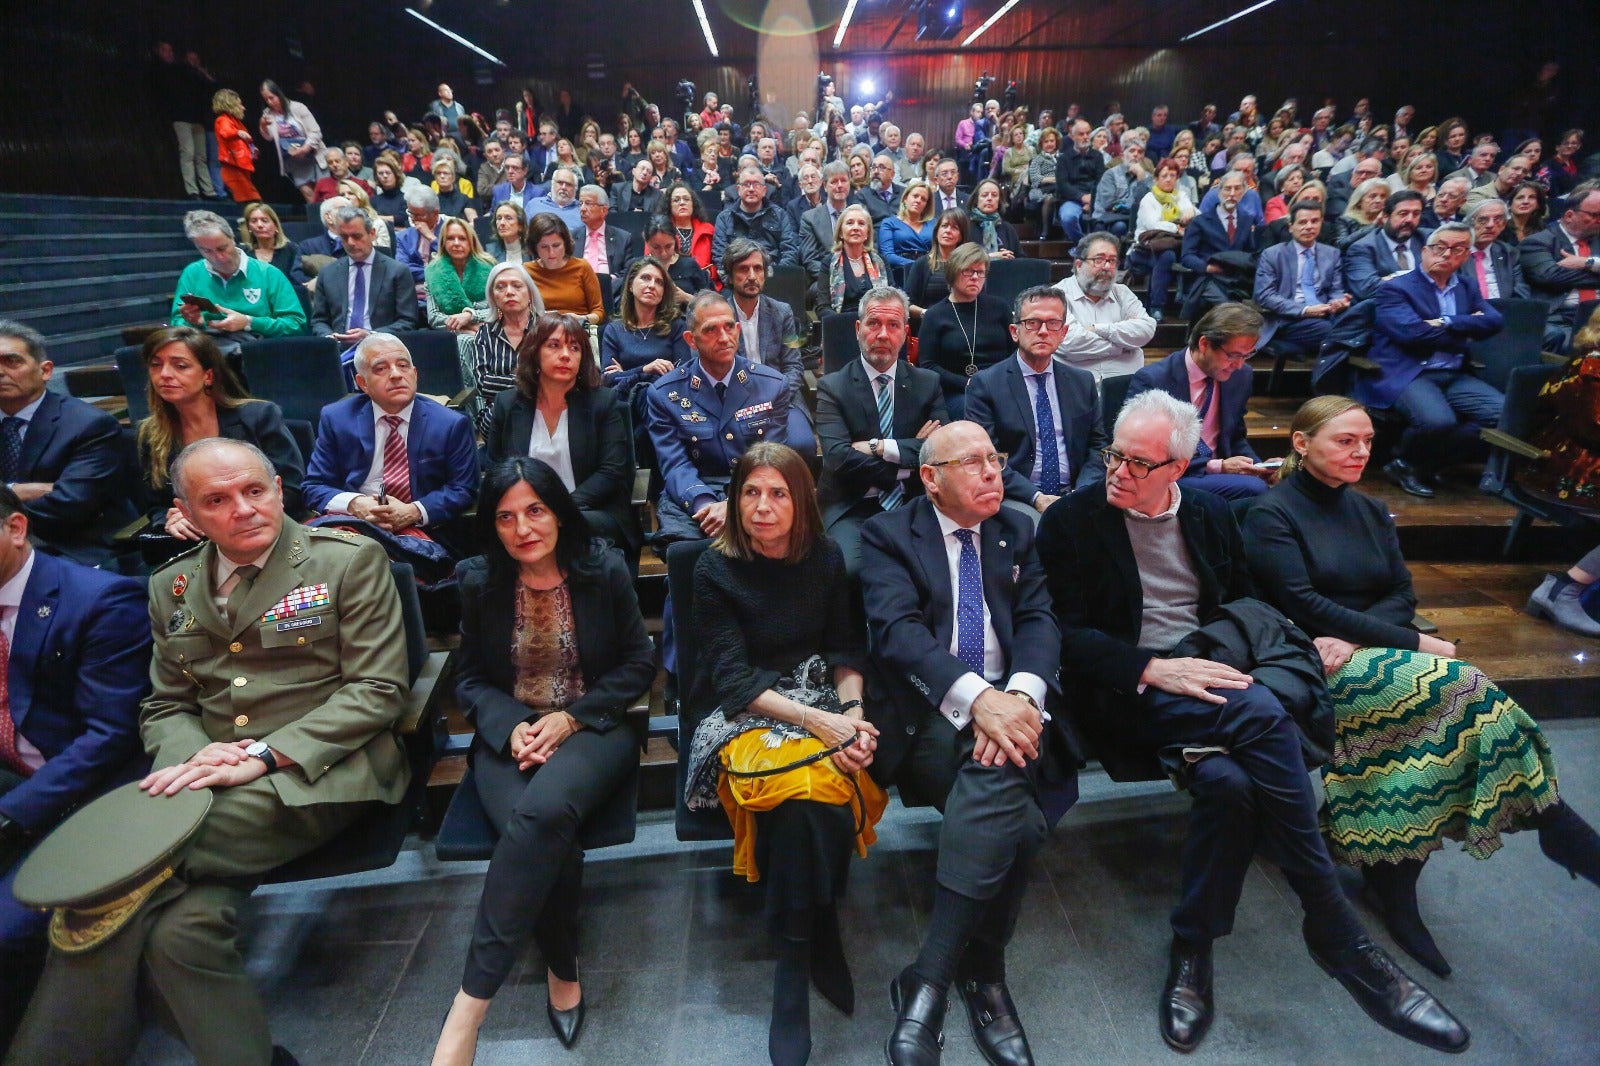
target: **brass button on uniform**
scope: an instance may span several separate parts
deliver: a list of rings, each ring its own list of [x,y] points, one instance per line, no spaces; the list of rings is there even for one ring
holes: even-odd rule
[[[240,653],[243,649],[242,642],[235,641],[228,646],[231,653]]]
[[[234,719],[237,728],[245,728],[249,723],[249,716],[241,714]]]
[[[247,678],[240,676],[234,679],[232,683],[234,687],[244,687],[247,683]]]
[[[297,644],[302,645],[306,644],[306,639],[303,635],[297,638]]]
[[[726,439],[730,441],[734,440],[734,436],[731,432],[726,434]]]

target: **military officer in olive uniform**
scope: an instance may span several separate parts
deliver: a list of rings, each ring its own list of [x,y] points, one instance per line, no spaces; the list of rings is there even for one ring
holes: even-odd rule
[[[141,736],[154,768],[141,784],[151,804],[189,788],[212,788],[213,803],[188,852],[128,925],[88,952],[70,954],[54,950],[7,1062],[114,1063],[128,1060],[140,1032],[136,993],[143,970],[200,1065],[292,1063],[293,1058],[272,1045],[265,1008],[247,976],[236,942],[235,914],[262,875],[328,840],[376,803],[398,803],[408,782],[408,766],[395,727],[403,712],[408,677],[401,610],[385,554],[369,539],[303,527],[284,517],[280,484],[264,454],[246,443],[213,438],[186,446],[173,465],[172,479],[183,515],[210,539],[152,577],[150,611],[154,637],[152,693],[141,709]]]
[[[689,362],[663,375],[650,389],[647,398],[648,426],[664,487],[656,506],[661,541],[689,540],[717,536],[726,519],[725,492],[733,462],[753,443],[763,440],[785,443],[790,393],[782,373],[740,356],[740,327],[728,302],[711,289],[695,295],[688,306],[686,341],[696,354]]]

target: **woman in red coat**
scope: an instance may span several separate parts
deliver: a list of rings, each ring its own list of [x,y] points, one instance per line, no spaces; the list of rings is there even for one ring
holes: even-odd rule
[[[707,271],[714,285],[721,289],[717,266],[713,261],[713,225],[704,219],[702,206],[698,198],[688,185],[681,182],[674,182],[664,189],[658,209],[661,214],[665,215],[679,237],[679,254],[689,256],[703,269]]]
[[[252,138],[242,123],[244,108],[240,96],[232,89],[221,89],[214,94],[212,104],[216,116],[214,127],[223,182],[236,203],[253,203],[264,199],[253,183],[254,153]]]

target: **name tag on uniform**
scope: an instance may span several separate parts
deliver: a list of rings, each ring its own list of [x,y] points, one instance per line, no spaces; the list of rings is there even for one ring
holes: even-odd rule
[[[275,625],[276,632],[284,632],[322,624],[322,616],[318,615],[279,622]]]

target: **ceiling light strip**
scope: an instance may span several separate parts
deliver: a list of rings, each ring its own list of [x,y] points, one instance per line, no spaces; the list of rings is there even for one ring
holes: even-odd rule
[[[849,0],[842,16],[833,41],[833,47],[837,49],[841,46],[857,5],[857,0]]]
[[[1187,42],[1213,30],[1274,3],[1277,0],[1260,0],[1260,2],[1200,29],[1181,38],[1180,43]]]
[[[970,45],[1016,5],[1020,0],[1009,0],[1003,5],[962,42],[963,47]]]
[[[711,56],[719,59],[719,52],[702,0],[691,0]]]
[[[488,60],[498,65],[505,66],[504,62],[464,37],[430,19],[413,8],[406,7],[405,12],[442,34],[471,50]]]

